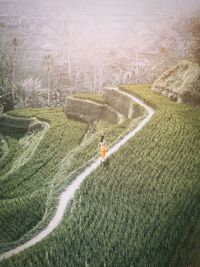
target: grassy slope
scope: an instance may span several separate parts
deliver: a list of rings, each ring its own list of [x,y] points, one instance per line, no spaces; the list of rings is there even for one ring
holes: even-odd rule
[[[188,231],[188,236],[184,239],[183,239],[178,248],[174,257],[171,262],[171,266],[174,267],[199,267],[200,265],[200,216],[199,212],[200,208],[199,204],[199,208],[195,209],[194,213],[199,213],[195,215],[197,216],[197,218],[191,226],[191,228],[189,232]]]
[[[5,157],[8,152],[8,146],[2,135],[0,133],[0,163],[4,157],[5,159]]]
[[[190,208],[191,212],[191,218],[189,218],[187,226],[188,231],[184,233],[174,252],[174,254],[166,266],[175,267],[200,267],[200,215],[199,211],[200,207],[198,203],[200,194],[199,192],[200,186],[198,182],[197,187],[196,205]],[[182,117],[183,123],[188,123],[192,131],[189,135],[187,139],[191,138],[185,145],[187,152],[186,154],[192,153],[197,154],[191,160],[185,163],[185,167],[188,168],[188,177],[192,177],[193,173],[197,173],[197,177],[200,176],[200,167],[200,155],[199,151],[198,151],[200,147],[199,134],[196,134],[196,130],[200,129],[200,112],[197,108],[196,110],[190,106],[181,105],[177,107],[177,109],[180,120]],[[122,89],[127,90],[133,90],[134,94],[138,94],[148,101],[152,102],[150,98],[141,93],[140,88],[142,86],[135,87],[134,89],[127,86],[122,86]],[[158,95],[154,99],[158,101],[152,101],[157,108],[162,102],[159,104],[158,102],[160,97]],[[182,152],[178,158],[174,160],[176,162],[180,159]],[[192,140],[195,140],[191,147]],[[182,177],[187,177],[187,172],[186,174]],[[186,200],[187,202],[187,196],[185,196]],[[186,221],[188,219],[184,218]],[[180,134],[184,134],[180,132]]]
[[[4,157],[0,158],[0,177],[1,177],[10,170],[15,159],[15,158],[19,156],[20,152],[20,148],[18,140],[15,137],[11,136],[7,136],[6,139],[7,139],[6,142],[8,146],[9,150],[9,153]]]
[[[0,214],[2,218],[0,225],[0,240],[3,245],[2,249],[6,248],[4,244],[20,238],[25,233],[32,229],[42,217],[47,207],[49,217],[53,211],[52,205],[55,206],[56,204],[58,192],[64,188],[71,178],[69,174],[83,165],[98,153],[98,143],[100,134],[105,133],[108,145],[115,141],[125,130],[130,124],[129,120],[120,125],[113,124],[103,121],[92,124],[87,132],[87,139],[80,145],[80,141],[85,133],[86,125],[72,120],[68,120],[61,109],[53,109],[37,109],[17,110],[11,113],[11,115],[21,117],[29,117],[36,116],[41,120],[49,121],[51,126],[33,157],[33,158],[22,167],[7,177],[2,176],[0,183],[0,190],[1,202]],[[53,194],[51,198],[52,203],[46,203],[49,192],[49,188],[52,184],[52,178],[54,181],[54,187]],[[58,173],[56,173],[61,162],[62,159],[62,165]],[[46,222],[42,222],[38,227],[40,228]],[[50,220],[46,216],[46,221]],[[30,238],[30,234],[28,236],[24,238]],[[137,122],[134,119],[132,123]],[[11,145],[11,151],[14,149]]]
[[[104,100],[103,102],[101,95],[93,93],[88,93],[89,92],[85,93],[77,93],[72,96],[79,99],[88,100],[94,101],[101,104],[104,104]]]
[[[197,224],[197,217],[200,198],[199,194],[200,184],[199,178],[200,154],[200,111],[185,105],[178,105],[162,97],[151,92],[147,86],[126,86],[125,88],[147,100],[157,107],[156,113],[147,126],[130,141],[104,165],[89,177],[86,180],[76,196],[71,208],[68,208],[64,222],[57,228],[51,236],[34,247],[1,263],[1,266],[55,266],[156,266],[169,266],[174,256],[177,251],[176,260],[179,256],[181,251],[181,246],[190,235],[192,226]],[[182,266],[179,260],[176,266]]]
[[[10,137],[10,131],[6,132],[6,127],[3,134],[8,137],[10,152],[8,155],[0,164],[3,167],[0,172],[1,177],[0,182],[0,201],[1,205],[0,210],[1,221],[0,226],[0,242],[3,243],[11,242],[12,240],[16,240],[26,232],[33,228],[38,221],[41,220],[45,210],[45,205],[49,184],[52,180],[58,168],[60,161],[66,154],[69,151],[76,146],[79,145],[87,128],[85,124],[78,122],[68,120],[61,109],[28,109],[26,110],[17,110],[11,113],[14,116],[32,117],[37,115],[39,119],[49,121],[51,127],[45,135],[39,147],[36,151],[31,160],[21,167],[16,171],[5,177],[3,175],[8,171],[11,166],[12,161],[10,160],[16,158],[16,152],[19,146],[17,139],[14,138],[14,129],[12,129],[12,136]]]

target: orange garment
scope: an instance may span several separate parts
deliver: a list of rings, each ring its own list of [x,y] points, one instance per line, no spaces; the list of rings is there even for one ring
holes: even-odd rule
[[[101,155],[104,159],[106,155],[106,148],[107,147],[103,146],[101,148]]]

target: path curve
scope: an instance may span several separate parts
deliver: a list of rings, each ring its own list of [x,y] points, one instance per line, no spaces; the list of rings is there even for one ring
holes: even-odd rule
[[[41,241],[51,233],[61,222],[63,218],[66,208],[68,204],[73,198],[77,189],[79,188],[84,179],[88,176],[100,166],[102,160],[98,159],[89,166],[80,174],[77,177],[66,189],[60,196],[59,203],[55,214],[45,229],[44,229],[34,237],[25,243],[0,255],[0,261],[7,258],[19,253],[24,250],[32,246]],[[140,99],[130,94],[120,90],[121,93],[129,97],[135,102],[145,108],[147,112],[147,116],[141,121],[135,129],[131,131],[109,149],[107,153],[107,158],[113,154],[120,149],[121,146],[123,145],[138,132],[144,127],[154,114],[154,109],[145,103]],[[119,90],[115,88],[111,88],[115,90]]]

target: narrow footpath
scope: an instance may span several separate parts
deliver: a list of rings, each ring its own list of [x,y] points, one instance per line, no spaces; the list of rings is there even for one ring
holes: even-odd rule
[[[78,175],[75,179],[66,189],[62,194],[61,192],[59,203],[55,214],[52,219],[49,223],[46,228],[45,228],[39,233],[34,237],[25,243],[0,255],[0,262],[4,259],[8,258],[19,253],[43,240],[46,237],[60,224],[62,220],[67,206],[72,199],[73,199],[77,189],[79,188],[86,177],[87,177],[100,166],[102,160],[98,159],[85,169],[82,173]],[[135,129],[131,131],[126,135],[112,147],[107,151],[107,157],[109,157],[116,152],[131,138],[145,126],[149,121],[155,112],[154,109],[145,103],[140,99],[128,93],[124,92],[120,90],[120,94],[121,93],[127,96],[135,102],[145,108],[147,112],[147,116],[139,123]],[[115,90],[119,90],[120,89],[112,88]]]

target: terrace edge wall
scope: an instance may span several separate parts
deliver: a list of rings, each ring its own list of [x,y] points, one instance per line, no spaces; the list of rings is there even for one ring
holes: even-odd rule
[[[65,102],[64,109],[65,113],[70,117],[85,121],[89,123],[96,120],[103,119],[113,123],[119,123],[123,122],[126,118],[130,119],[138,117],[142,115],[144,111],[140,106],[127,96],[122,93],[115,88],[111,88],[105,87],[103,91],[103,99],[106,104],[100,104],[89,100],[85,100],[71,97],[67,97]]]

